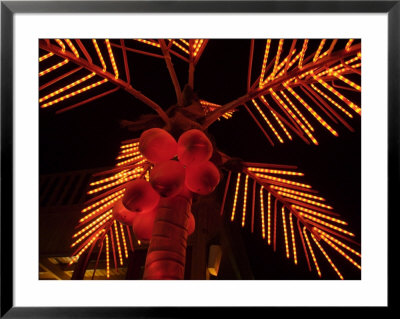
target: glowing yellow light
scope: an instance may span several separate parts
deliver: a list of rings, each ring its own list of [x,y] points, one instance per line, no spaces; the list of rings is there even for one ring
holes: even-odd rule
[[[146,181],[149,181],[150,179],[150,172],[151,171],[147,170],[145,176]]]
[[[273,79],[277,71],[277,67],[279,62],[279,59],[281,54],[284,41],[284,39],[280,39],[278,46],[277,53],[276,52],[274,67],[271,75],[271,79]]]
[[[311,232],[311,237],[312,237],[315,243],[323,254],[328,261],[339,277],[342,281],[344,279],[343,277],[335,265],[331,260],[327,253],[325,251],[322,247],[318,242],[313,234]]]
[[[85,81],[86,81],[96,75],[96,73],[94,72],[72,83],[67,85],[62,88],[55,91],[39,99],[39,101],[40,103],[61,93]]]
[[[278,100],[278,103],[282,105],[289,114],[303,130],[307,135],[312,140],[314,144],[318,145],[318,143],[311,133],[296,116],[283,101],[271,88],[270,91],[274,97]]]
[[[343,67],[345,67],[345,65],[348,65],[360,59],[360,57],[362,56],[358,55],[357,56],[351,59],[344,62],[344,64],[342,64],[342,63],[338,65],[328,69],[322,72],[318,73],[318,76],[322,76],[327,74],[331,72],[339,69]],[[349,67],[353,68],[356,68],[361,66],[361,63],[357,64]],[[344,70],[348,70],[348,68],[344,68]]]
[[[349,39],[347,43],[346,42],[345,51],[349,52],[347,51],[349,51],[352,44],[354,40],[355,39]]]
[[[266,63],[268,59],[269,52],[271,41],[271,39],[268,39],[267,41],[265,50],[264,55],[263,61],[260,78],[259,85],[261,87],[264,80],[266,68]]]
[[[324,45],[326,41],[326,39],[322,39],[324,40],[321,40],[320,44],[314,56],[313,61],[314,63],[317,59],[318,61],[318,57],[320,53],[321,52]]]
[[[133,171],[129,171],[126,169],[110,177],[105,178],[91,183],[90,182],[90,186],[93,186],[101,184],[118,179],[125,176],[129,175],[134,172]]]
[[[305,38],[302,49],[300,53],[301,54],[300,56],[299,65],[299,69],[302,69],[303,65],[302,65],[305,54],[307,48],[308,42],[310,40],[306,39]]]
[[[79,54],[77,50],[70,39],[65,39],[66,42],[76,57],[79,58]]]
[[[121,178],[118,180],[112,183],[99,187],[88,192],[87,194],[91,194],[96,193],[109,188],[126,182],[136,178],[140,177],[141,174],[134,174],[136,175],[132,175],[125,177]]]
[[[97,53],[101,63],[103,67],[103,72],[107,71],[106,70],[106,65],[100,50],[96,40],[94,39],[92,39],[92,41],[94,45],[95,49]]]
[[[150,41],[143,39],[133,39],[135,40],[149,45],[160,48],[160,44],[156,42]]]
[[[296,57],[289,62],[287,69],[291,69],[289,68],[300,58],[301,52],[300,53],[296,55]],[[285,71],[285,69],[283,70],[278,74],[276,78],[277,78],[283,75]],[[286,63],[288,57],[284,59]],[[296,50],[293,50],[293,54],[295,51]]]
[[[39,62],[41,62],[49,58],[55,54],[51,52],[49,53],[44,55],[39,58]]]
[[[352,118],[353,118],[352,114],[347,111],[341,106],[328,96],[320,90],[313,84],[311,84],[311,87],[318,93],[327,100],[333,105],[335,106],[349,117]]]
[[[141,161],[139,160],[143,159],[143,157],[140,153],[139,151],[139,153],[140,155],[130,159],[117,163],[116,167],[117,166],[121,166],[131,163]]]
[[[79,223],[81,223],[89,219],[93,216],[100,212],[104,209],[111,205],[117,201],[121,198],[123,197],[123,195],[119,195],[100,207],[84,217],[79,220]]]
[[[299,116],[311,131],[314,131],[314,129],[303,115],[296,107],[289,98],[283,91],[279,91],[286,100]]]
[[[333,221],[340,224],[347,225],[347,222],[331,217],[321,213],[315,211],[301,206],[295,205],[293,205],[291,206],[297,209],[314,215],[328,220]]]
[[[304,174],[300,172],[296,172],[283,170],[267,169],[265,168],[253,167],[248,167],[248,170],[252,172],[258,172],[276,174],[286,175],[299,176],[304,176]]]
[[[286,197],[305,202],[306,203],[316,206],[318,206],[329,209],[333,209],[331,206],[327,205],[321,203],[306,199],[302,197],[287,193],[280,191],[278,191],[278,194]]]
[[[187,46],[189,46],[189,42],[183,39],[178,39],[185,44]]]
[[[317,228],[315,228],[321,235],[321,237],[325,237],[337,244],[341,246],[351,252],[357,256],[361,258],[361,254],[347,245],[340,241],[335,238],[327,233]]]
[[[126,190],[124,189],[123,189],[116,192],[111,195],[110,195],[99,201],[87,207],[81,211],[83,213],[89,211],[89,210],[98,206],[108,201],[118,195],[121,194]]]
[[[114,57],[111,46],[109,39],[107,39],[105,40],[106,44],[110,59],[114,72],[116,80],[117,79],[119,78],[119,74],[118,70]]]
[[[359,269],[361,270],[361,266],[351,258],[343,251],[333,243],[327,238],[323,235],[321,235],[321,238],[334,249],[338,252],[344,257],[351,263]]]
[[[245,225],[245,220],[247,204],[247,200],[248,184],[248,180],[249,176],[247,175],[246,174],[245,181],[244,191],[243,204],[242,222],[242,227],[246,226]]]
[[[279,76],[283,74],[285,70],[283,70],[276,76],[274,75],[278,72],[279,72],[282,67],[285,66],[289,58],[290,54],[285,58],[284,58],[280,64],[277,67],[273,76],[272,72],[265,81],[264,81],[262,86],[260,87],[264,87],[266,85],[264,84],[270,81],[270,80],[278,78]],[[295,48],[292,52],[293,55],[296,51]]]
[[[261,211],[260,209],[261,214],[261,218],[262,234],[262,238],[265,239],[265,226],[264,209],[264,204],[263,191],[264,187],[262,186],[261,185],[260,192],[260,205]]]
[[[114,223],[114,228],[115,234],[117,245],[118,253],[120,261],[120,265],[122,266],[123,265],[123,261],[121,249],[119,238],[118,229],[116,221],[114,219],[113,225]]]
[[[291,193],[296,195],[300,195],[301,196],[310,198],[322,201],[325,201],[325,199],[321,197],[309,194],[303,192],[297,191],[283,187],[272,185],[271,184],[271,188],[281,191],[283,191],[287,193]]]
[[[239,172],[237,176],[237,178],[235,192],[233,204],[231,219],[231,221],[233,221],[235,216],[236,207],[238,194],[240,182],[241,173]]]
[[[70,60],[66,59],[65,60],[52,66],[45,70],[39,73],[39,76],[42,76],[49,73],[50,72],[68,63],[69,61]]]
[[[254,105],[257,109],[260,114],[266,122],[278,139],[281,143],[284,143],[283,139],[282,139],[278,133],[272,125],[266,116],[262,111],[254,99],[252,101]]]
[[[292,243],[293,249],[294,263],[297,264],[297,252],[296,248],[295,237],[293,224],[292,215],[294,214],[290,213],[289,215],[289,219],[291,234]]]
[[[87,86],[83,88],[65,95],[59,98],[49,102],[42,105],[40,106],[43,108],[50,106],[65,100],[84,92],[85,92],[106,82],[109,81],[106,79],[104,79],[102,80]]]
[[[354,237],[355,235],[352,233],[342,229],[342,228],[336,226],[326,222],[314,217],[309,215],[305,213],[300,213],[300,215],[308,219],[325,226],[331,228],[335,230]]]
[[[55,39],[55,40],[60,47],[61,47],[63,53],[64,51],[65,53],[65,46],[61,39]]]
[[[108,235],[107,233],[105,237],[106,239],[106,274],[107,278],[110,278],[110,267],[109,250],[109,240]]]
[[[340,93],[335,89],[317,76],[312,72],[312,75],[314,79],[315,79],[322,85],[327,89],[330,91],[343,101],[351,108],[356,112],[356,113],[361,114],[361,108],[349,100]]]
[[[75,238],[83,233],[93,227],[98,223],[104,219],[111,215],[112,211],[113,210],[110,210],[103,214],[94,221],[88,225],[86,226],[78,232],[73,235],[72,238]]]
[[[315,266],[318,273],[319,277],[321,277],[321,273],[315,256],[307,235],[306,231],[306,227],[304,225],[303,229],[303,233],[306,240],[307,245],[309,249]]]
[[[288,90],[304,107],[329,131],[335,136],[338,136],[338,133],[318,115],[302,98],[291,88],[285,84],[284,85]]]
[[[139,142],[134,142],[136,143],[133,143],[121,145],[121,149],[136,147],[137,147],[139,146]]]
[[[198,40],[198,42],[196,42],[197,40],[195,42],[195,47],[194,45],[195,52],[194,50],[193,56],[196,57],[204,41],[205,40],[202,39]]]
[[[78,253],[78,254],[72,257],[70,263],[69,261],[69,265],[70,265],[78,260],[80,257],[92,244],[101,234],[105,232],[105,230],[103,229],[100,231],[95,235],[93,237]]]
[[[339,79],[345,83],[359,91],[361,91],[361,86],[358,85],[344,77],[337,72],[336,71],[332,71],[331,74],[332,74]]]
[[[271,193],[268,192],[268,211],[267,222],[268,240],[268,245],[272,244],[271,243]]]
[[[137,146],[127,148],[127,147],[123,149],[122,150],[120,153],[123,154],[137,151],[139,148],[138,144]]]
[[[102,226],[109,220],[113,217],[112,216],[110,213],[107,213],[102,216],[106,216],[105,218],[96,225],[94,226],[86,233],[74,242],[71,246],[72,247],[73,247],[98,229]]]
[[[270,111],[273,116],[283,130],[290,140],[292,140],[292,138],[290,134],[287,130],[286,128],[280,120],[274,111],[273,112],[271,108]],[[264,97],[265,96],[262,96],[260,97],[263,103],[267,105],[268,103]]]
[[[126,240],[124,232],[123,226],[120,222],[119,224],[120,226],[120,230],[122,238],[124,248],[125,258],[128,258],[128,253]]]
[[[256,173],[255,175],[262,178],[267,179],[274,181],[283,183],[287,184],[301,187],[306,188],[311,188],[311,186],[306,184],[295,182],[288,180],[271,176],[259,173]]]
[[[184,47],[177,42],[177,41],[169,39],[171,42],[172,40],[172,43],[184,52],[188,54],[189,54],[189,51]]]
[[[284,207],[283,206],[281,210],[282,212],[282,218],[283,224],[284,238],[285,242],[286,256],[288,258],[290,257],[288,241],[287,232],[286,224],[285,211]]]

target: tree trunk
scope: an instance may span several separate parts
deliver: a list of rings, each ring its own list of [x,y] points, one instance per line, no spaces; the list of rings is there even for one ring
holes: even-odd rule
[[[185,192],[172,198],[161,199],[159,204],[146,259],[144,274],[143,279],[152,280],[161,280],[184,279],[188,230],[189,215],[192,201],[190,192]]]

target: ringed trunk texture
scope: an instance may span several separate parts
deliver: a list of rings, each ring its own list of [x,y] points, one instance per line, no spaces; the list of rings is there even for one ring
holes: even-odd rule
[[[161,199],[157,210],[157,214],[154,223],[152,235],[149,246],[145,264],[143,279],[148,280],[180,280],[184,279],[188,230],[189,216],[192,202],[191,195],[185,194],[181,194],[171,198]]]

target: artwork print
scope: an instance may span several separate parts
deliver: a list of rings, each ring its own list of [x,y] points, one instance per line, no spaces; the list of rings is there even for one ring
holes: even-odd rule
[[[360,280],[361,271],[361,39],[69,39],[39,39],[39,164],[40,168],[39,203],[39,280],[281,280]]]

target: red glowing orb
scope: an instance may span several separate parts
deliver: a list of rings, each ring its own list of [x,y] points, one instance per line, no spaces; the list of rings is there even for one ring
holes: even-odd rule
[[[206,195],[211,193],[219,183],[220,177],[219,170],[211,161],[207,161],[196,165],[191,165],[186,168],[186,173],[185,184],[188,189],[193,192],[202,195]]]
[[[177,143],[175,139],[165,130],[158,128],[153,128],[143,132],[140,137],[139,142],[139,150],[147,160],[153,163],[158,163],[167,160],[171,159],[177,155]]]
[[[159,201],[160,197],[158,193],[154,190],[150,183],[143,179],[137,179],[130,182],[126,185],[126,190],[122,199],[123,205],[129,210],[134,213],[141,213],[149,211],[155,208]]]
[[[210,159],[212,155],[213,149],[212,144],[206,135],[201,131],[196,129],[192,129],[187,131],[182,134],[178,140],[178,157],[179,161],[185,165],[189,165],[206,161]]]
[[[154,189],[163,197],[172,197],[176,195],[181,192],[184,185],[185,177],[185,168],[180,162],[172,160],[167,161],[156,164],[150,173],[150,182]]]

